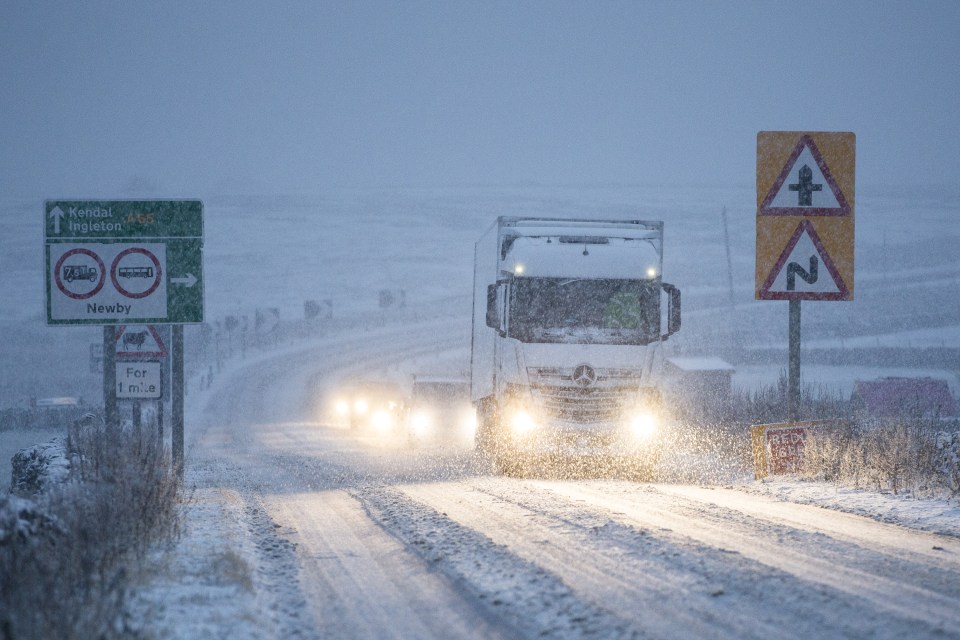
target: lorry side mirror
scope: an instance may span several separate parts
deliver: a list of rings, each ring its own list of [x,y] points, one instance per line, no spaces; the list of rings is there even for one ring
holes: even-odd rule
[[[664,292],[668,294],[667,325],[667,332],[661,336],[661,340],[666,340],[680,329],[681,325],[681,292],[676,286],[666,283],[662,283],[661,285]]]
[[[486,325],[491,328],[495,329],[501,337],[505,336],[505,332],[501,324],[501,316],[498,304],[498,294],[499,284],[492,284],[487,287]]]

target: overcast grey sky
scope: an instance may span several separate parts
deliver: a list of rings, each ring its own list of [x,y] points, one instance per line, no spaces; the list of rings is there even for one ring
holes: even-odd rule
[[[758,130],[849,130],[857,133],[857,185],[956,183],[960,121],[960,2],[852,2],[791,0],[786,2],[353,2],[183,2],[0,0],[0,192],[26,196],[112,196],[135,176],[156,184],[165,195],[203,195],[236,191],[315,192],[342,186],[505,184],[754,184],[756,135]]]

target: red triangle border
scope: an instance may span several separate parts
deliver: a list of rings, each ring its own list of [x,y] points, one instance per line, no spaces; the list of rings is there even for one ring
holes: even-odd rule
[[[814,141],[810,135],[803,134],[760,207],[758,215],[783,216],[845,216],[850,215],[850,207]],[[772,207],[772,202],[781,189],[796,161],[805,146],[810,149],[820,171],[823,175],[840,206],[839,208],[794,207]]]
[[[847,286],[826,250],[811,221],[803,219],[798,225],[793,235],[759,291],[759,298],[765,300],[800,300],[843,301],[850,300],[850,294]],[[808,233],[824,264],[839,289],[837,292],[771,292],[770,289],[805,230]]]
[[[153,325],[145,325],[160,348],[160,351],[116,351],[116,357],[125,359],[164,358],[168,356],[167,350],[159,333]],[[119,345],[121,337],[129,325],[119,325],[115,332],[115,337],[116,345]]]

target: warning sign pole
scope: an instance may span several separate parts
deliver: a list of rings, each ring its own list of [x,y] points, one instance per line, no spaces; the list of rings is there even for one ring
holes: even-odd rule
[[[760,300],[789,300],[788,331],[788,383],[786,400],[788,419],[797,420],[801,412],[800,363],[801,335],[801,300],[848,301],[854,297],[855,135],[851,132],[795,132],[762,131],[757,133],[757,224],[755,297]]]
[[[801,333],[801,299],[789,300],[789,353],[788,376],[788,394],[787,398],[788,420],[797,420],[800,406],[800,373],[801,365],[800,361]]]

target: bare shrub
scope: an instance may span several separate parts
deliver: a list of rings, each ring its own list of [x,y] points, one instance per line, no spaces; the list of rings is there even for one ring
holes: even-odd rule
[[[803,421],[825,420],[829,422],[816,428],[806,443],[804,451],[804,476],[857,488],[900,493],[906,491],[919,495],[960,495],[960,424],[944,422],[938,417],[906,411],[900,416],[878,420],[858,416],[850,402],[835,393],[809,385],[802,387],[797,419]],[[786,379],[782,374],[777,386],[769,385],[751,393],[742,391],[735,395],[728,421],[745,432],[752,424],[766,424],[786,421]]]
[[[935,494],[946,488],[955,496],[960,488],[960,465],[955,460],[953,442],[960,444],[960,435],[939,431],[944,426],[936,419],[907,415],[899,418],[856,422],[852,421],[819,428],[807,444],[805,450],[805,476],[860,488],[897,493],[908,491],[917,494]]]
[[[854,453],[858,450],[854,445],[862,436],[857,424],[849,421],[840,421],[819,426],[807,440],[804,450],[804,466],[809,477],[832,482],[841,482],[852,475],[857,470],[862,468],[862,462]]]
[[[124,606],[133,576],[138,572],[151,545],[177,536],[181,521],[180,484],[168,465],[164,450],[151,438],[138,433],[109,429],[98,421],[71,429],[68,445],[71,465],[69,480],[34,498],[34,503],[55,525],[33,535],[0,537],[0,639],[40,638],[121,638],[129,630],[124,619]]]
[[[935,447],[936,451],[934,464],[939,475],[940,482],[945,489],[950,492],[951,496],[960,496],[960,425],[954,424],[952,432],[942,431],[937,433]]]

